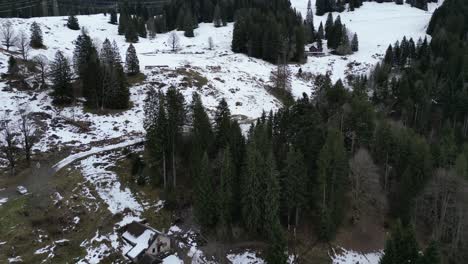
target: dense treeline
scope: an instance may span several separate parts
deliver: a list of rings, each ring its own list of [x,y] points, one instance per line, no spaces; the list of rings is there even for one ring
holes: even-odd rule
[[[329,12],[342,12],[347,10],[349,11],[353,11],[357,8],[361,7],[364,2],[376,2],[378,3],[393,2],[399,5],[401,5],[405,3],[409,4],[413,7],[418,8],[424,10],[428,10],[428,3],[437,3],[439,0],[316,0],[316,14],[321,16]]]

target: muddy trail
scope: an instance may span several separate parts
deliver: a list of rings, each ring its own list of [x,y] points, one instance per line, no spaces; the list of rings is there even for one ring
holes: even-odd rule
[[[135,139],[131,139],[118,143],[111,142],[98,147],[92,147],[87,149],[89,150],[78,151],[71,155],[71,149],[55,153],[47,153],[42,159],[31,162],[30,168],[27,168],[17,175],[13,176],[7,176],[12,178],[8,180],[6,186],[0,186],[0,198],[13,199],[21,195],[16,190],[17,186],[24,186],[28,191],[28,193],[34,196],[50,196],[54,191],[54,186],[51,186],[50,179],[60,170],[72,164],[77,161],[90,156],[116,150],[135,145],[141,144],[145,141],[140,138]]]

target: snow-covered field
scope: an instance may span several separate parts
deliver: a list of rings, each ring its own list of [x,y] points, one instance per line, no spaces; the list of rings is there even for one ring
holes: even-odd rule
[[[233,26],[232,22],[226,27],[214,28],[212,24],[201,24],[195,31],[195,37],[190,39],[183,36],[183,32],[178,32],[181,48],[180,52],[173,54],[167,44],[168,34],[158,34],[154,40],[142,39],[135,45],[140,61],[141,68],[148,76],[147,83],[159,82],[165,84],[163,88],[180,84],[181,76],[173,77],[170,71],[180,67],[189,67],[207,79],[208,83],[202,87],[187,87],[181,88],[189,103],[192,92],[198,91],[207,107],[213,110],[221,98],[226,98],[233,114],[249,120],[259,117],[262,112],[277,109],[280,103],[263,88],[269,81],[269,76],[274,65],[240,54],[235,54],[230,51]],[[53,107],[50,98],[46,92],[0,92],[0,117],[7,117],[14,121],[18,118],[17,109],[26,107],[29,111],[47,113],[42,118],[46,132],[37,146],[37,150],[45,151],[52,146],[78,146],[109,139],[144,133],[142,125],[144,100],[147,89],[152,85],[142,85],[131,88],[131,99],[134,105],[132,109],[119,114],[98,115],[85,112],[81,106],[62,109]],[[425,29],[436,4],[430,4],[430,11],[426,12],[406,5],[400,6],[390,3],[379,4],[365,2],[364,6],[353,12],[341,12],[341,19],[351,31],[359,33],[360,51],[348,57],[333,56],[311,57],[305,65],[290,65],[294,74],[301,68],[305,71],[316,73],[330,72],[334,80],[344,77],[350,70],[348,66],[350,62],[356,62],[359,66],[354,66],[353,73],[366,73],[381,57],[388,45],[405,36],[416,38],[425,37]],[[31,51],[31,57],[40,53],[52,60],[56,51],[61,50],[71,59],[74,47],[73,42],[81,32],[69,30],[65,27],[66,17],[47,17],[26,19],[9,19],[14,25],[16,31],[24,30],[29,33],[30,24],[34,21],[40,24],[44,34],[44,42],[48,49]],[[81,27],[85,28],[98,45],[107,38],[116,41],[124,58],[128,46],[123,37],[117,34],[117,26],[108,23],[109,17],[102,15],[78,16]],[[313,88],[311,84],[294,77],[292,91],[295,96],[299,96],[304,92],[310,94]],[[292,5],[305,14],[306,10],[307,0],[292,0]],[[89,131],[83,131],[66,120],[80,121],[89,123]],[[8,58],[5,54],[0,54],[0,73],[5,72]],[[208,50],[208,40],[210,36],[216,45],[213,50]],[[315,16],[316,26],[327,18]],[[153,66],[168,66],[162,70]],[[5,87],[6,83],[0,83],[0,89]],[[7,19],[0,19],[1,24]]]

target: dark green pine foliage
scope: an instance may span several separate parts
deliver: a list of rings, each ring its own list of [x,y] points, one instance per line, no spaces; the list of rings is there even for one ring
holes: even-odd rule
[[[287,246],[287,242],[281,226],[281,225],[277,224],[271,227],[271,236],[268,240],[268,245],[265,256],[265,259],[268,264],[284,264],[288,263]]]
[[[19,69],[18,63],[14,56],[10,56],[8,62],[8,74],[14,76],[18,73]]]
[[[219,103],[216,109],[214,118],[215,148],[216,152],[227,147],[229,143],[230,139],[231,129],[231,113],[226,100],[223,97]]]
[[[51,76],[52,88],[53,90],[52,95],[54,98],[54,102],[60,104],[70,104],[73,98],[72,83],[72,71],[69,63],[67,59],[60,50],[55,54],[55,58],[51,65]]]
[[[36,22],[34,22],[31,24],[30,31],[30,46],[33,48],[41,48],[44,46],[43,43],[43,36],[41,28]]]
[[[242,202],[242,218],[245,226],[248,231],[253,234],[257,234],[260,232],[262,212],[261,203],[262,205],[262,198],[259,190],[261,190],[261,180],[262,174],[260,163],[262,160],[262,155],[257,148],[255,141],[251,140],[247,145],[246,150],[245,166],[243,170],[242,181]]]
[[[215,6],[213,18],[213,22],[215,27],[219,27],[223,26],[223,20],[221,16],[221,11],[219,3]]]
[[[138,33],[139,37],[144,38],[148,37],[147,36],[147,32],[146,23],[144,19],[143,18],[139,18],[137,19],[136,20]]]
[[[329,13],[326,21],[324,31],[325,29],[325,39],[328,39],[332,38],[332,31],[334,23],[333,14],[331,13]]]
[[[83,29],[75,42],[75,46],[73,58],[75,71],[79,78],[81,83],[82,94],[86,98],[88,106],[97,109],[103,106],[102,102],[103,96],[102,82],[101,77],[102,77],[100,63],[97,51],[90,37]]]
[[[425,250],[423,255],[418,258],[417,264],[438,264],[442,263],[441,260],[441,255],[439,251],[439,244],[433,240]]]
[[[419,255],[418,254],[418,246],[415,237],[413,229],[410,227],[406,227],[402,226],[401,222],[398,221],[392,229],[391,236],[387,239],[383,256],[380,260],[379,264],[390,264],[413,263],[417,263]]]
[[[80,28],[78,20],[74,15],[70,15],[68,18],[67,23],[67,27],[72,30],[80,30]]]
[[[272,231],[272,227],[279,225],[279,218],[280,196],[279,171],[278,173],[277,169],[275,159],[271,150],[264,159],[263,167],[264,175],[262,178],[265,193],[263,200],[263,229],[262,231],[266,238],[270,238],[274,236]]]
[[[125,35],[127,30],[129,23],[131,23],[131,20],[125,9],[121,9],[120,12],[118,30],[118,34],[121,35]]]
[[[197,221],[203,228],[207,228],[212,227],[216,224],[216,199],[217,201],[216,193],[214,187],[213,175],[207,153],[205,152],[202,158],[201,163],[199,176],[195,182],[195,192],[194,211]]]
[[[323,24],[321,21],[317,32],[317,39],[320,40],[325,39],[325,34]]]
[[[307,168],[304,163],[304,157],[302,153],[291,147],[287,154],[286,164],[282,171],[283,189],[282,187],[283,200],[285,204],[286,209],[288,218],[288,225],[290,225],[291,214],[294,214],[295,224],[297,226],[299,219],[300,210],[303,209],[306,204],[307,200]]]
[[[110,13],[110,19],[109,23],[112,24],[116,25],[118,24],[117,13],[115,9],[112,9]]]
[[[139,73],[140,73],[140,69],[139,60],[134,47],[133,44],[130,44],[127,50],[126,59],[126,68],[128,75],[135,75]]]
[[[291,9],[289,1],[279,0],[273,5],[267,4],[270,2],[258,1],[251,4],[257,8],[245,8],[237,12],[234,26],[232,44],[232,50],[237,53],[243,53],[256,58],[260,58],[268,61],[272,63],[277,63],[278,59],[277,55],[282,54],[286,61],[290,61],[303,62],[304,58],[302,54],[304,50],[303,45],[307,40],[304,35],[304,25],[300,14]],[[300,39],[299,43],[295,42]],[[285,42],[289,39],[289,43]]]
[[[189,38],[194,37],[194,30],[195,26],[194,25],[194,21],[192,16],[192,12],[189,10],[188,9],[185,13],[184,12],[185,16],[183,19],[183,24],[184,36],[189,37]]]
[[[340,131],[333,129],[329,129],[326,141],[321,151],[317,161],[318,173],[317,190],[319,214],[318,225],[318,232],[321,239],[328,240],[334,236],[335,232],[343,217],[344,213],[343,203],[346,190],[345,186],[348,170],[348,166],[343,136]]]
[[[177,153],[181,152],[180,145],[181,147],[182,131],[183,127],[186,122],[186,118],[185,99],[181,92],[174,87],[170,87],[166,94],[166,101],[168,132],[167,131],[168,137],[169,157],[170,163],[172,183],[171,187],[176,189],[177,183]]]
[[[355,52],[359,51],[359,43],[357,34],[355,33],[353,36],[352,40],[351,41],[351,49],[354,53]]]
[[[295,32],[296,41],[295,42],[296,46],[295,50],[296,52],[296,56],[295,61],[299,62],[301,63],[306,61],[307,59],[307,57],[305,55],[305,47],[306,41],[304,29],[302,26],[297,26]]]
[[[167,148],[168,150],[167,141],[168,137],[167,132],[168,131],[167,116],[165,105],[165,95],[161,92],[151,89],[148,93],[145,103],[144,110],[145,112],[144,127],[146,131],[146,135],[145,150],[149,158],[149,166],[154,172],[152,173],[151,182],[155,185],[162,184],[165,190],[167,187]]]
[[[132,43],[137,43],[138,41],[138,19],[136,18],[129,17],[125,30],[125,38],[127,42]]]
[[[219,174],[220,176],[218,191],[218,216],[221,233],[223,237],[227,237],[229,233],[233,219],[234,207],[235,202],[234,197],[234,177],[235,169],[234,164],[232,159],[231,150],[228,148],[223,151],[220,151],[221,161],[221,166]]]
[[[304,21],[305,27],[305,31],[306,29],[308,43],[310,43],[314,42],[315,38],[315,34],[314,17],[313,13],[312,8],[311,0],[309,0],[307,10],[305,22]]]

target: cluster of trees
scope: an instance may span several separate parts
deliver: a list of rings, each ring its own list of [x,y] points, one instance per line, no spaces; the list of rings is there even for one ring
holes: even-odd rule
[[[36,49],[44,47],[43,42],[43,38],[42,31],[39,25],[35,22],[32,23],[30,29],[30,35],[23,31],[16,32],[14,25],[10,21],[6,21],[1,25],[0,32],[0,39],[3,46],[5,46],[6,50],[9,51],[11,47],[16,47],[20,53],[23,60],[27,60],[29,55],[30,48],[34,48]]]
[[[68,60],[60,51],[56,54],[55,59],[51,65],[51,72],[53,93],[56,103],[71,103],[74,97],[74,90],[72,86],[73,74],[74,72],[78,78],[78,83],[81,89],[82,94],[86,99],[87,106],[94,109],[127,109],[129,102],[129,93],[127,81],[118,46],[115,41],[112,44],[107,38],[103,43],[100,52],[97,51],[97,47],[84,29],[75,42],[75,47],[72,66]],[[129,75],[139,74],[139,64],[135,49],[131,44],[127,51],[126,68]]]
[[[405,227],[399,222],[397,222],[392,229],[391,237],[387,240],[384,252],[384,254],[379,263],[384,264],[410,263],[421,264],[435,264],[442,263],[441,254],[440,255],[438,244],[435,242],[431,242],[421,255],[415,236],[414,231],[411,227]]]
[[[339,55],[348,55],[359,50],[359,43],[357,33],[351,34],[348,30],[346,25],[341,22],[341,18],[339,15],[334,21],[332,13],[329,13],[324,27],[323,23],[320,23],[319,27],[315,30],[314,18],[311,1],[309,0],[306,17],[304,24],[308,43],[315,43],[316,48],[321,52],[323,48],[323,40],[327,39],[327,47]]]
[[[466,259],[468,246],[466,230],[468,223],[465,216],[468,209],[466,205],[467,194],[466,145],[467,134],[466,89],[468,55],[468,27],[463,23],[468,13],[468,5],[466,1],[448,0],[434,13],[427,31],[433,36],[431,41],[419,39],[416,43],[411,39],[404,39],[389,47],[381,64],[377,65],[369,79],[368,86],[372,102],[385,117],[400,122],[410,133],[404,136],[405,140],[395,139],[396,133],[387,125],[378,128],[375,135],[380,134],[382,139],[377,145],[380,150],[375,157],[384,169],[384,178],[388,189],[392,215],[401,219],[404,229],[411,225],[418,227],[416,231],[428,232],[441,249],[443,262],[460,263]],[[395,255],[397,245],[390,240],[389,245],[382,263],[397,263],[401,260]],[[413,246],[406,248],[411,256],[404,257],[414,263],[438,263],[420,259]],[[398,237],[398,230],[392,236]],[[411,140],[413,146],[407,147]],[[424,256],[433,254],[425,252]]]
[[[350,39],[350,33],[347,28],[345,24],[342,24],[340,15],[333,21],[333,15],[329,12],[324,29],[321,23],[318,34],[319,38],[323,36],[327,39],[327,47],[334,50],[336,54],[342,55],[346,55],[351,54],[359,50],[359,43],[357,34],[355,32],[352,36],[352,39]],[[323,30],[322,32],[320,29],[321,27]]]
[[[378,0],[316,0],[316,14],[320,16],[330,12],[342,12],[346,10],[353,11],[357,8],[361,7],[363,4],[363,2],[375,2],[380,3],[393,2],[401,6],[405,2],[409,4],[414,7],[424,10],[428,10],[428,3],[433,2],[437,4],[438,0]]]
[[[247,54],[250,56],[263,59],[272,63],[276,63],[280,57],[288,61],[304,62],[306,58],[304,54],[304,47],[307,41],[306,34],[301,15],[291,8],[289,1],[285,0],[279,0],[275,5],[271,5],[269,1],[258,1],[253,3],[251,7],[238,10],[236,13],[232,44],[232,51]]]
[[[19,109],[19,119],[17,123],[13,123],[7,115],[2,117],[0,121],[0,138],[3,143],[0,147],[0,157],[8,161],[8,165],[12,174],[15,174],[16,167],[20,161],[21,155],[24,155],[24,159],[28,164],[31,160],[32,152],[33,147],[39,139],[36,133],[36,129],[31,118],[31,114],[27,108]]]

